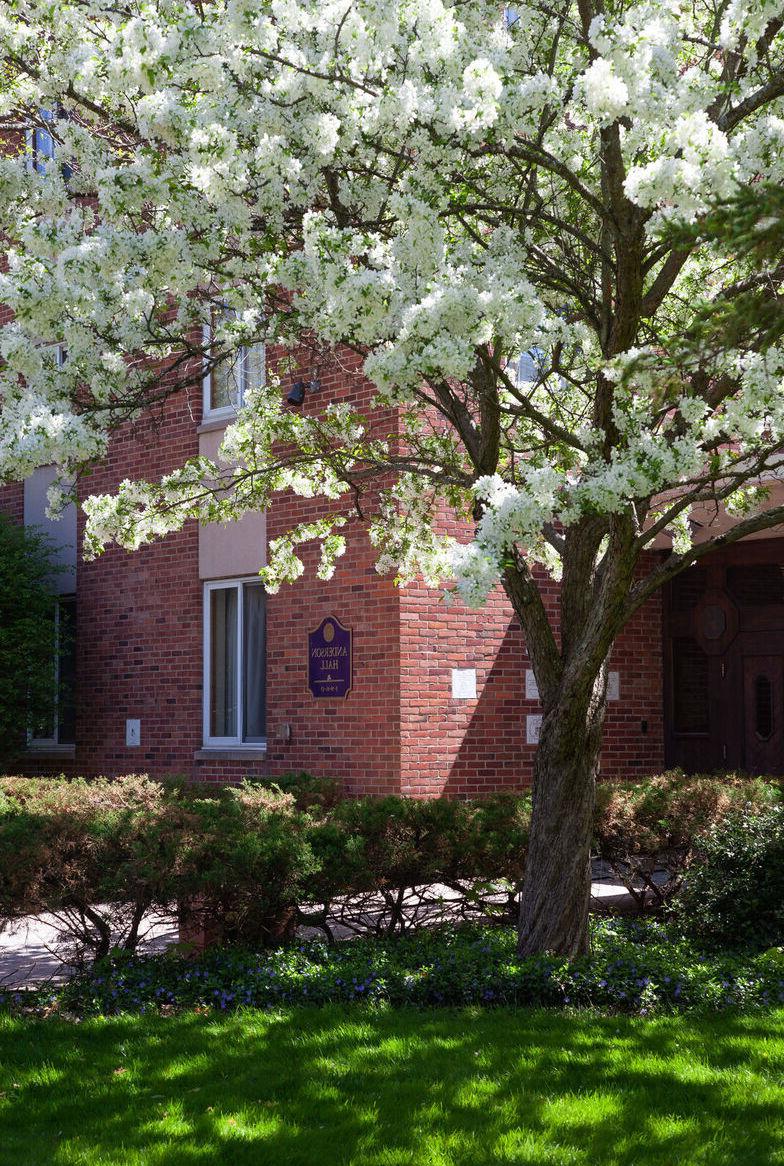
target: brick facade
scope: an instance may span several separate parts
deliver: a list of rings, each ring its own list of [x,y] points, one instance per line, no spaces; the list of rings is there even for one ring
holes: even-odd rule
[[[530,669],[523,635],[512,609],[500,589],[480,612],[455,604],[445,609],[437,594],[425,588],[409,588],[401,595],[401,739],[402,743],[401,792],[417,796],[477,796],[502,788],[514,789],[529,782],[536,745],[527,743],[527,719],[541,712],[537,698],[526,698],[526,671]],[[658,596],[637,614],[616,643],[609,666],[619,674],[619,700],[609,702],[601,767],[603,776],[614,779],[641,776],[662,770],[663,763],[661,605]],[[450,670],[477,668],[477,699],[452,699]],[[549,610],[556,609],[557,584],[546,583]]]
[[[527,717],[537,715],[538,701],[527,696],[525,640],[501,591],[479,613],[456,604],[445,607],[439,594],[417,586],[399,590],[375,572],[372,550],[365,537],[353,537],[330,582],[315,578],[315,551],[305,550],[306,575],[267,600],[267,751],[204,750],[202,746],[203,586],[199,578],[199,529],[192,521],[180,532],[131,554],[114,547],[94,562],[79,562],[77,574],[77,740],[74,757],[29,757],[27,771],[94,774],[136,771],[220,781],[299,770],[339,776],[350,793],[468,796],[528,783],[535,746],[526,743]],[[620,700],[610,703],[602,770],[609,777],[654,773],[663,765],[661,615],[658,599],[637,615],[616,646],[612,666],[620,676]],[[111,491],[123,477],[156,478],[199,450],[200,402],[178,395],[167,403],[161,415],[115,437],[109,460],[80,484],[81,494]],[[307,634],[330,614],[352,628],[354,640],[353,690],[344,700],[314,699],[307,688]],[[315,502],[284,497],[269,511],[267,531],[270,538],[317,513]],[[321,372],[323,399],[367,393],[344,363]],[[477,699],[452,697],[452,669],[476,669]],[[23,521],[22,487],[15,483],[0,489],[0,510]],[[125,746],[125,719],[141,720],[141,746]],[[556,585],[549,584],[549,602],[556,602]]]

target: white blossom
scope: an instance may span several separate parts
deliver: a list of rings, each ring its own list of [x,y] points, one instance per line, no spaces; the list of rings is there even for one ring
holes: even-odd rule
[[[662,270],[656,242],[668,219],[694,218],[741,183],[784,180],[784,106],[764,89],[782,56],[781,0],[730,0],[716,30],[712,12],[677,0],[627,0],[590,21],[587,38],[575,3],[559,24],[545,4],[515,3],[513,21],[481,0],[273,0],[268,6],[221,0],[199,7],[177,0],[123,10],[103,2],[16,0],[0,7],[0,48],[7,63],[0,113],[32,126],[43,110],[58,110],[56,158],[39,173],[22,151],[0,158],[0,224],[8,265],[0,274],[0,299],[14,316],[0,331],[0,475],[7,480],[54,462],[66,492],[73,473],[106,455],[112,426],[138,416],[155,370],[191,351],[186,375],[198,383],[206,325],[225,360],[257,342],[296,361],[297,343],[355,354],[345,380],[360,387],[364,402],[319,400],[315,412],[290,410],[274,361],[227,431],[217,460],[194,458],[156,482],[127,481],[86,503],[88,547],[95,554],[112,540],[134,548],[178,528],[186,519],[221,520],[270,505],[289,490],[327,513],[273,542],[264,578],[270,589],[302,573],[302,543],[318,542],[320,577],[329,578],[345,548],[354,483],[385,467],[367,524],[381,570],[456,590],[470,604],[482,603],[514,554],[559,575],[558,532],[591,515],[621,516],[708,477],[738,510],[758,496],[730,486],[740,464],[774,468],[771,451],[784,440],[784,358],[778,347],[763,354],[727,350],[716,358],[733,387],[718,403],[691,388],[686,371],[667,363],[688,326],[693,305],[719,297],[749,274],[737,261],[700,248],[681,266],[653,325],[642,318],[620,352],[608,344],[601,310],[602,256],[617,275],[616,231],[641,223],[635,245],[651,256],[636,293],[646,295]],[[456,400],[475,423],[488,384],[500,414],[492,472],[457,432]],[[599,219],[609,191],[600,174],[612,152],[614,197],[625,196],[624,214],[603,231]],[[607,419],[598,424],[593,391],[599,379],[612,390]],[[535,376],[509,375],[521,353],[536,353]],[[584,280],[563,269],[574,254],[584,255]],[[687,546],[688,522],[671,526],[679,548]]]
[[[607,125],[614,121],[624,112],[629,100],[629,90],[623,79],[615,73],[611,62],[599,56],[591,64],[581,78],[581,87],[588,110],[597,120],[600,125]]]

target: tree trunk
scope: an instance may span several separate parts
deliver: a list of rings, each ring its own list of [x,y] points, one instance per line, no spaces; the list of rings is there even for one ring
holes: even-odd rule
[[[590,894],[590,852],[595,794],[595,782],[604,716],[604,668],[598,676],[565,686],[550,707],[545,707],[533,777],[533,807],[528,855],[521,899],[518,950],[521,955],[549,952],[572,957],[588,951],[588,914]]]

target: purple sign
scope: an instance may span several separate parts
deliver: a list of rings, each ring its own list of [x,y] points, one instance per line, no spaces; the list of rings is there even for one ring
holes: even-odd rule
[[[351,690],[353,675],[352,644],[352,630],[344,628],[335,617],[327,617],[308,637],[308,685],[313,696],[317,698],[345,698]]]

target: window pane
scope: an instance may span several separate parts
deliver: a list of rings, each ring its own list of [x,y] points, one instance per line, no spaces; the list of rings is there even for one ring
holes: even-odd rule
[[[59,603],[59,638],[58,744],[75,744],[75,713],[76,633],[76,606],[75,597],[62,597]]]
[[[708,658],[695,640],[689,637],[678,637],[673,642],[673,700],[674,728],[676,733],[708,733],[710,725],[710,710],[708,686],[709,681]]]
[[[242,391],[244,358],[242,348],[230,354],[216,367],[212,370],[210,377],[210,397],[209,406],[212,411],[237,407],[241,400]],[[213,318],[213,328],[217,330],[221,323],[231,321],[235,316],[235,312],[226,306],[215,311]],[[224,348],[225,340],[219,344],[219,348]]]
[[[45,708],[39,706],[30,728],[30,738],[35,741],[52,742],[56,740],[57,720],[57,649],[58,635],[57,608],[53,600],[50,619],[51,653],[42,670],[41,680],[44,691],[51,694],[51,698],[47,695]]]
[[[255,389],[264,383],[265,373],[265,350],[263,344],[259,343],[244,349],[245,359],[245,367],[244,390]]]
[[[769,740],[773,731],[773,691],[770,679],[764,675],[757,675],[755,682],[755,706],[756,734],[762,740]]]
[[[237,652],[238,648],[237,621],[237,588],[212,589],[210,596],[210,735],[214,737],[236,737],[238,733],[237,678]]]
[[[693,609],[699,602],[707,587],[707,574],[706,569],[693,565],[676,577],[670,585],[670,601],[673,612],[685,612]]]
[[[32,132],[32,144],[33,166],[40,173],[46,173],[47,160],[54,158],[55,144],[53,136],[48,130],[41,128],[34,128]],[[40,117],[45,122],[54,122],[54,116],[51,110],[40,110]]]
[[[265,667],[265,594],[262,584],[248,584],[243,588],[244,598],[243,623],[244,627],[243,662],[244,702],[243,709],[244,741],[256,741],[265,739],[265,686],[266,682]]]
[[[241,399],[242,359],[240,351],[222,363],[211,372],[210,408],[214,410],[237,407]]]
[[[776,564],[730,566],[726,569],[727,589],[738,604],[753,607],[784,604],[784,576],[781,565]]]

